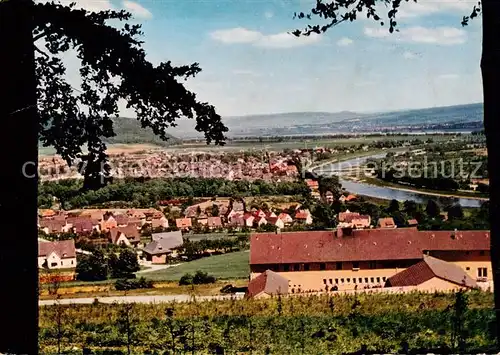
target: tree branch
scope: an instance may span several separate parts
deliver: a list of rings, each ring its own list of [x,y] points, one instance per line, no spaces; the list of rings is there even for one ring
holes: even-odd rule
[[[35,42],[40,39],[46,36],[48,34],[45,32],[46,31],[42,32],[39,34],[33,37],[33,42]]]
[[[48,59],[51,57],[45,52],[41,50],[35,45],[34,46],[35,51],[36,51],[44,56]]]

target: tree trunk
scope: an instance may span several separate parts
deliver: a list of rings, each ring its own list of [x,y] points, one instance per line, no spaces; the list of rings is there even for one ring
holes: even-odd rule
[[[38,308],[37,227],[37,175],[38,139],[37,132],[38,126],[36,104],[36,81],[34,63],[32,4],[31,0],[2,0],[0,4],[0,47],[2,51],[0,58],[0,149],[1,158],[0,183],[0,214],[3,220],[0,236],[1,301],[0,322],[3,326],[0,338],[0,353],[37,354]]]
[[[484,124],[487,144],[488,158],[488,171],[490,183],[490,214],[491,236],[491,256],[494,286],[494,299],[497,324],[496,328],[497,348],[500,344],[500,231],[500,140],[498,135],[500,131],[500,102],[497,92],[500,81],[500,42],[497,37],[500,33],[500,0],[482,0],[483,37],[481,66],[483,83],[484,111]]]

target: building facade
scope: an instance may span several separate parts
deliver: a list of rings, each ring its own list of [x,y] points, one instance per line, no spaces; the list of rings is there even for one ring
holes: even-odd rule
[[[338,290],[350,290],[379,287],[384,287],[388,279],[423,260],[426,255],[457,265],[477,283],[492,281],[492,274],[489,249],[490,245],[490,231],[419,231],[415,228],[401,228],[399,229],[378,229],[322,231],[279,233],[259,233],[251,235],[250,260],[251,280],[267,270],[273,271],[288,279],[290,293],[315,292]]]

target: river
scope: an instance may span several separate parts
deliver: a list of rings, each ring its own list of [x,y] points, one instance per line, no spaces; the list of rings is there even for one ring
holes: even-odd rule
[[[390,200],[395,199],[399,201],[412,200],[418,203],[426,203],[428,199],[443,200],[452,200],[459,203],[463,207],[480,207],[483,202],[482,200],[467,198],[458,198],[437,196],[426,194],[422,192],[413,192],[395,189],[394,188],[378,186],[357,182],[350,180],[342,179],[341,170],[350,167],[355,167],[364,164],[369,158],[381,158],[385,156],[385,153],[352,159],[323,166],[312,170],[319,175],[328,175],[333,174],[338,175],[343,188],[351,193]]]

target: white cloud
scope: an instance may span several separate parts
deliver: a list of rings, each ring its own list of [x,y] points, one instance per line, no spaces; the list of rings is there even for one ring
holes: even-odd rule
[[[337,45],[340,46],[348,46],[352,44],[353,42],[353,40],[349,38],[345,37],[344,37],[337,41]]]
[[[261,38],[255,45],[263,47],[272,48],[289,48],[308,45],[319,42],[321,40],[321,36],[316,34],[312,34],[309,36],[301,37],[297,37],[288,33],[285,32],[277,34],[271,35],[266,35]]]
[[[266,11],[264,14],[264,17],[268,19],[271,19],[274,15],[274,13],[270,11]]]
[[[458,12],[464,15],[468,14],[472,9],[474,3],[469,0],[418,0],[417,2],[409,1],[402,4],[401,7],[396,16],[399,18],[410,18],[430,15],[442,12]]]
[[[218,30],[211,33],[210,35],[213,39],[227,44],[242,43],[254,43],[260,39],[261,39],[262,35],[259,31],[246,30],[248,29],[237,27],[239,28],[235,28],[224,30]]]
[[[139,18],[145,19],[149,19],[153,17],[151,12],[136,2],[125,0],[123,1],[123,6],[125,10],[129,11],[133,15]]]
[[[429,44],[450,45],[461,44],[465,42],[467,37],[467,33],[464,30],[452,27],[445,27],[427,28],[419,26],[415,26],[413,27],[401,28],[400,31],[390,34],[387,28],[374,28],[368,27],[364,29],[365,36],[376,38],[385,38],[397,41],[421,43]]]
[[[276,34],[266,35],[259,32],[239,27],[225,30],[218,30],[210,33],[211,38],[217,41],[227,44],[251,44],[255,46],[270,48],[289,48],[301,46],[319,42],[321,38],[321,36],[314,34],[304,37],[297,37],[291,34],[285,32]]]
[[[411,60],[411,59],[415,59],[416,57],[416,56],[413,52],[407,51],[406,50],[403,54],[403,58]]]

